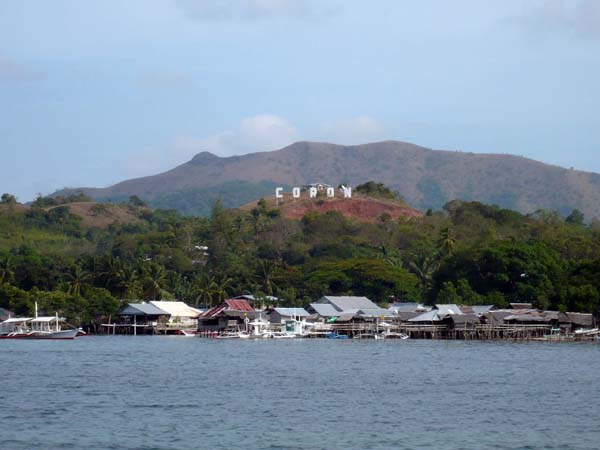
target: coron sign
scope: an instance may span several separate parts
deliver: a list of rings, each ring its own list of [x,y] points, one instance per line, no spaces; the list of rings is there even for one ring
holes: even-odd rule
[[[309,185],[303,189],[308,192],[309,198],[316,198],[319,191],[325,191],[328,198],[335,198],[335,188],[331,186],[323,185]],[[347,186],[341,185],[339,189],[343,194],[343,198],[352,198],[352,188]],[[298,187],[292,187],[292,198],[300,198],[301,196],[302,188]],[[283,198],[283,187],[277,187],[275,190],[275,197],[278,199]]]

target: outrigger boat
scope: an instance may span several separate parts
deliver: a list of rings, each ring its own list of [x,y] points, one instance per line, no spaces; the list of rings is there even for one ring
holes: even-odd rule
[[[0,323],[0,339],[40,339],[69,340],[74,339],[81,330],[77,328],[62,330],[60,323],[65,321],[63,318],[59,318],[57,313],[53,316],[37,317],[37,304],[36,302],[36,318],[10,318]]]

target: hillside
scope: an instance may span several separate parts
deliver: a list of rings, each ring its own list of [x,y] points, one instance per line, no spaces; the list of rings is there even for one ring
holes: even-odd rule
[[[155,207],[174,208],[186,214],[206,214],[215,199],[221,197],[226,207],[234,207],[242,205],[262,196],[272,195],[276,186],[291,187],[317,182],[323,182],[333,185],[344,183],[354,186],[369,180],[381,182],[399,192],[408,203],[421,210],[437,209],[452,199],[474,200],[530,213],[540,208],[556,210],[566,215],[577,207],[589,218],[600,215],[600,175],[553,166],[518,156],[494,154],[481,154],[434,150],[403,142],[386,141],[371,144],[348,146],[325,143],[299,142],[277,151],[256,153],[222,158],[206,152],[199,153],[188,162],[161,174],[124,181],[107,188],[81,188],[84,193],[98,200],[121,201],[131,195],[137,195]]]
[[[401,217],[407,218],[422,217],[423,213],[412,208],[402,201],[393,199],[380,199],[355,193],[352,198],[318,198],[312,199],[306,198],[294,199],[290,193],[286,193],[282,199],[278,199],[273,196],[265,197],[266,205],[269,209],[278,209],[283,217],[290,219],[300,219],[309,213],[325,213],[329,211],[337,211],[349,218],[362,222],[378,222],[387,218],[395,220]],[[257,206],[255,201],[241,207],[242,211],[249,211]]]
[[[111,225],[116,224],[123,224],[140,223],[138,213],[126,205],[121,205],[93,202],[75,202],[48,208],[47,211],[61,207],[66,207],[70,213],[80,218],[83,226],[90,227],[106,228]]]

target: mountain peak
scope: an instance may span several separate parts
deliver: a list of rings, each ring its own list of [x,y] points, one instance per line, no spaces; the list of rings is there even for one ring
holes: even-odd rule
[[[207,151],[203,151],[203,152],[196,154],[190,161],[191,164],[205,164],[219,159],[220,157],[212,153]]]

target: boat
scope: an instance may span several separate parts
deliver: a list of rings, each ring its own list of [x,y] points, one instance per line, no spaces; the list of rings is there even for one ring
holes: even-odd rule
[[[185,330],[181,329],[183,330],[178,330],[176,333],[176,335],[187,337],[194,337],[196,336],[196,332],[188,330]]]
[[[349,339],[348,335],[340,334],[336,332],[331,332],[326,335],[327,340],[328,339]]]
[[[250,330],[249,337],[256,338],[267,338],[272,337],[271,334],[272,334],[269,330],[270,326],[270,322],[262,318],[262,313],[260,313],[258,318],[250,322],[247,318],[245,320],[246,328]]]
[[[0,339],[75,339],[81,330],[78,328],[73,328],[66,330],[62,330],[59,323],[60,319],[57,317],[38,317],[34,318],[17,317],[5,320],[1,325],[0,332]]]
[[[246,332],[242,331],[233,331],[231,332],[226,332],[215,336],[215,339],[247,339],[251,337],[251,335]]]
[[[282,332],[274,332],[271,337],[275,339],[289,339],[296,338],[296,336],[297,335],[288,333]]]
[[[402,340],[409,339],[409,335],[403,333],[397,332],[388,332],[390,331],[383,333],[380,335],[384,339],[398,339]]]
[[[377,339],[378,337],[378,335],[373,333],[359,333],[354,336],[353,339]]]
[[[78,328],[63,330],[60,324],[64,319],[58,317],[58,313],[53,316],[46,316],[38,317],[37,314],[35,318],[10,318],[0,324],[0,339],[41,339],[64,340],[72,340],[82,331]],[[36,305],[36,312],[37,312],[37,303]]]

